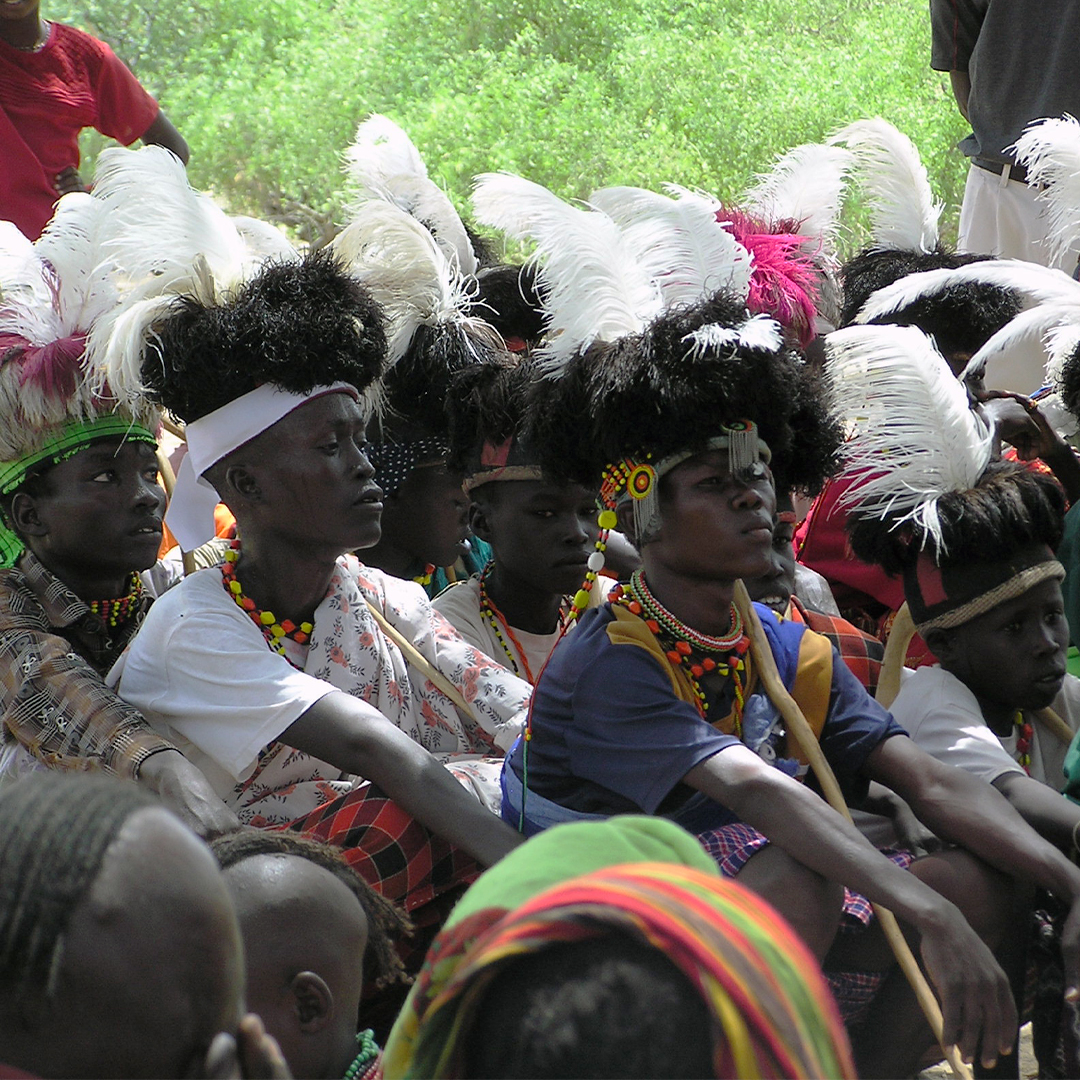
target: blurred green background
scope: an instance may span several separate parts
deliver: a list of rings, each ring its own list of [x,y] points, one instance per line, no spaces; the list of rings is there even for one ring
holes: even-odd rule
[[[372,111],[387,113],[408,131],[435,176],[463,211],[474,173],[506,169],[539,181],[565,197],[583,197],[598,185],[678,182],[734,199],[783,149],[820,138],[853,119],[880,114],[897,125],[919,146],[936,195],[946,203],[942,235],[953,240],[966,167],[954,145],[967,131],[953,104],[946,77],[929,70],[929,20],[925,0],[390,0],[45,0],[43,15],[86,28],[110,43],[156,97],[192,147],[191,182],[214,193],[230,210],[273,220],[307,242],[324,243],[341,220],[344,192],[340,158],[359,121]],[[90,132],[84,138],[85,177],[105,140]],[[852,249],[864,239],[856,206],[842,247]]]

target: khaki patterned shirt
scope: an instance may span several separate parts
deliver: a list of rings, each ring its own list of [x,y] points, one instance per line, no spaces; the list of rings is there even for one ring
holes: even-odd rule
[[[123,701],[104,683],[104,677],[133,635],[141,619],[133,619],[111,637],[107,625],[79,598],[27,551],[13,569],[0,570],[0,706],[4,742],[16,741],[47,767],[77,770],[101,768],[128,778],[136,778],[140,764],[153,753],[174,747],[153,731],[139,712]]]

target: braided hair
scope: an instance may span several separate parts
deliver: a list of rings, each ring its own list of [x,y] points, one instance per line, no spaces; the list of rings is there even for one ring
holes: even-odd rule
[[[36,774],[0,791],[0,957],[0,983],[11,993],[49,999],[55,991],[63,956],[64,938],[74,910],[91,889],[100,872],[107,853],[126,821],[139,811],[159,804],[136,785],[110,777],[46,773]]]
[[[359,902],[368,921],[369,939],[364,961],[364,980],[379,989],[406,979],[404,968],[394,946],[394,940],[412,932],[412,926],[408,919],[396,906],[376,892],[355,872],[338,849],[305,837],[283,832],[254,829],[243,829],[212,841],[211,848],[223,871],[249,858],[266,855],[287,855],[307,860],[332,874],[350,890]]]

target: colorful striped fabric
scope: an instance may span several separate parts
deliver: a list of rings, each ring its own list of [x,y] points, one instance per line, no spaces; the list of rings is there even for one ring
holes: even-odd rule
[[[462,1037],[490,979],[512,959],[563,942],[620,932],[654,946],[667,956],[698,991],[712,1016],[715,1077],[855,1077],[845,1030],[815,960],[788,925],[764,901],[738,884],[686,866],[644,862],[606,868],[556,885],[504,915],[479,934],[462,922],[434,945],[428,962],[442,974],[426,984],[423,975],[410,1002],[416,1013],[405,1061],[387,1046],[386,1076],[460,1077]]]

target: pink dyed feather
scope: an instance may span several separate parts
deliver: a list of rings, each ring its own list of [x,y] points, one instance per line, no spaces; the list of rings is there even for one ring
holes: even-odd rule
[[[805,348],[814,338],[818,296],[817,271],[811,258],[802,248],[811,238],[786,230],[794,228],[794,222],[778,222],[771,225],[741,211],[722,208],[716,212],[717,221],[727,223],[727,228],[741,245],[751,252],[753,258],[747,307],[752,314],[766,314],[774,318],[785,328],[796,333],[801,346]]]
[[[0,342],[0,352],[14,345],[21,344],[25,347],[18,360],[20,366],[19,379],[21,387],[32,386],[39,390],[47,399],[66,400],[74,396],[84,377],[83,356],[85,348],[85,335],[75,334],[52,342],[43,346],[33,346],[12,335],[5,335]]]

